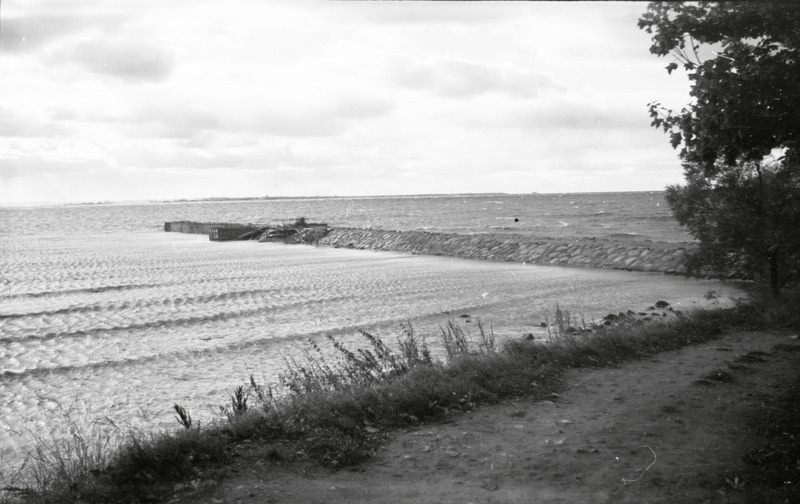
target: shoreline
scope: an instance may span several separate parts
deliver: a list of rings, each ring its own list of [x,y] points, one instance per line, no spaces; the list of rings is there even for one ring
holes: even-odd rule
[[[693,354],[695,345],[708,346],[728,327],[748,325],[737,310],[700,313],[700,319],[674,319],[675,324],[625,325],[620,333],[599,333],[586,339],[572,336],[570,331],[558,331],[553,348],[521,340],[497,350],[494,343],[477,352],[465,345],[444,367],[419,361],[396,379],[391,376],[365,388],[346,385],[340,392],[314,388],[279,403],[262,395],[265,389],[252,382],[252,389],[239,389],[245,402],[237,407],[235,390],[228,415],[228,424],[210,425],[211,430],[203,430],[189,421],[184,430],[137,440],[144,448],[125,448],[118,466],[90,467],[86,478],[68,485],[81,491],[111,491],[134,470],[151,475],[137,484],[138,499],[150,501],[157,494],[163,502],[220,502],[235,500],[258,502],[265,479],[279,486],[274,502],[292,502],[291,497],[281,500],[280,494],[292,496],[311,478],[322,483],[322,490],[328,491],[329,478],[353,473],[331,469],[351,466],[359,473],[387,465],[385,457],[361,463],[378,452],[383,457],[383,443],[406,430],[435,429],[438,422],[460,423],[463,416],[479,414],[475,406],[488,405],[480,411],[504,411],[513,419],[535,414],[542,399],[562,397],[563,372],[596,369],[615,372],[616,366],[641,363],[648,374],[648,359],[661,360],[662,351]],[[472,462],[473,458],[449,441],[433,448],[421,445],[421,451],[447,461]],[[339,493],[343,500],[332,499],[332,494],[309,497],[308,502],[357,502],[353,494]],[[493,492],[507,484],[507,479],[489,478],[481,488]],[[296,367],[291,383],[305,390],[305,367]],[[532,401],[530,412],[505,411],[519,401]],[[509,432],[497,429],[498,443],[509,441]],[[367,488],[367,501],[386,494]],[[687,372],[686,366],[673,367],[667,378],[676,378],[675,371]],[[584,458],[579,451],[564,452],[567,459]],[[565,443],[557,437],[551,444],[557,450]],[[401,461],[416,461],[405,452],[399,455]],[[575,421],[556,423],[564,430]],[[247,396],[255,402],[248,415]],[[408,502],[428,502],[416,500],[422,494],[414,494]],[[525,444],[513,441],[512,445],[525,449]],[[710,372],[702,380],[716,380]],[[637,470],[629,465],[625,468],[628,474]],[[502,417],[490,423],[502,426]],[[452,478],[444,484],[452,490]],[[251,472],[254,479],[241,479]],[[312,386],[320,377],[312,377]],[[275,474],[289,477],[275,479]],[[738,372],[745,368],[730,367]]]
[[[687,254],[697,246],[691,242],[669,242],[645,240],[621,240],[595,237],[565,238],[544,237],[519,234],[499,234],[495,233],[465,234],[424,231],[404,231],[348,227],[326,227],[322,230],[315,229],[309,236],[302,234],[311,227],[278,227],[282,230],[289,229],[301,232],[282,239],[286,243],[299,243],[330,247],[410,253],[416,255],[442,256],[481,260],[525,263],[554,266],[573,266],[682,275],[687,275],[683,262]],[[259,239],[254,225],[176,221],[164,223],[164,231],[209,235],[213,241],[225,229],[231,239]]]
[[[486,234],[466,235],[451,233],[438,233],[423,231],[398,231],[352,228],[334,228],[318,241],[320,245],[347,248],[403,252],[419,255],[430,255],[494,261],[518,262],[554,266],[572,266],[685,275],[687,270],[681,265],[686,253],[694,248],[693,244],[683,242],[629,241],[595,238],[558,238],[538,237],[516,234]]]
[[[238,256],[243,254],[249,257],[254,256],[261,256],[261,254],[253,254],[253,251],[257,250],[259,244],[252,243],[245,246],[241,246],[238,244],[229,244],[216,246],[216,244],[203,244],[202,248],[215,251],[215,255],[225,256],[225,261],[229,260],[229,255],[236,255]],[[306,261],[302,258],[308,254],[323,253],[323,255],[346,256],[356,256],[361,254],[356,252],[342,251],[335,251],[331,250],[327,251],[320,250],[319,252],[314,252],[313,248],[307,247],[304,251],[296,249],[286,248],[282,245],[277,245],[275,250],[284,249],[286,254],[290,256],[294,256],[293,259],[298,265],[305,265]],[[429,259],[417,258],[403,258],[401,257],[393,260],[398,262],[402,261],[415,263],[431,261],[445,264],[449,268],[454,265],[462,261],[450,261],[439,258],[440,259],[433,258]],[[503,266],[497,264],[491,266],[492,269],[509,270],[520,270],[521,274],[524,274],[525,268],[521,268],[517,265],[510,264]],[[654,279],[663,278],[663,282],[671,282],[682,281],[682,279],[674,278],[670,279],[656,275],[652,275]],[[182,254],[176,254],[175,244],[173,243],[169,249],[171,257],[172,256],[181,258]],[[196,238],[191,238],[187,236],[185,239],[175,240],[171,239],[168,241],[174,241],[181,242],[190,240],[194,243],[199,243],[200,240]],[[602,272],[598,270],[595,273],[588,271],[584,273],[592,275],[596,274],[604,276],[611,275],[611,271]],[[327,272],[321,270],[322,275],[319,275],[313,278],[325,278],[332,281],[336,279],[330,279]],[[408,276],[408,269],[404,269],[398,273],[399,277],[397,278],[404,278]],[[382,231],[376,231],[375,234],[371,235],[373,237],[377,236],[378,237],[384,236]],[[476,260],[476,263],[469,266],[470,269],[479,268]],[[422,233],[422,238],[430,238],[430,233]],[[199,296],[187,298],[185,299],[204,299],[204,296]],[[263,278],[274,278],[274,273],[270,273]],[[347,271],[350,275],[352,270],[348,267],[345,267],[343,271]],[[576,268],[572,272],[576,274],[580,273],[582,275],[584,274]],[[653,302],[657,299],[661,298],[661,296],[651,298],[651,302]],[[660,284],[661,280],[654,280],[654,285]],[[383,260],[379,260],[380,266],[385,266]],[[486,299],[486,294],[484,291],[481,299]],[[672,301],[674,300],[668,297],[663,298]],[[267,269],[265,270],[257,270],[260,271],[272,271]],[[129,251],[126,253],[132,253],[136,251]],[[429,239],[426,243],[432,243]],[[431,256],[435,256],[437,254],[430,254]],[[553,270],[557,270],[557,268],[550,268]],[[476,291],[480,295],[481,291]],[[568,269],[567,269],[562,270],[568,272]],[[351,247],[342,247],[346,249]],[[622,275],[622,273],[618,273],[617,275]],[[651,275],[642,275],[646,277]],[[520,273],[515,276],[519,277]],[[379,241],[375,243],[381,244]],[[95,296],[93,292],[91,296]],[[485,264],[484,267],[489,266]],[[586,240],[590,242],[592,240]],[[284,264],[282,261],[280,264]]]
[[[308,336],[320,341],[327,333],[352,343],[358,339],[358,328],[393,338],[401,324],[413,319],[414,329],[433,337],[434,352],[442,351],[435,335],[450,317],[471,328],[480,320],[491,325],[499,340],[520,338],[531,332],[541,340],[547,332],[539,326],[557,303],[590,320],[629,309],[644,310],[639,300],[667,300],[683,311],[711,289],[721,292],[718,282],[586,268],[524,267],[520,264],[411,255],[403,253],[289,246],[281,243],[211,243],[207,237],[151,231],[143,234],[129,234],[40,238],[26,243],[27,248],[58,257],[63,267],[41,262],[35,254],[19,253],[14,259],[26,276],[6,291],[11,296],[4,307],[7,360],[3,394],[18,401],[4,406],[38,418],[47,414],[35,401],[35,393],[55,397],[103,398],[92,404],[99,408],[115,407],[110,415],[116,422],[124,417],[128,402],[144,409],[161,425],[173,425],[172,402],[164,402],[159,380],[174,381],[167,398],[188,407],[199,421],[208,422],[226,401],[226,394],[253,374],[275,381],[285,355],[301,356]],[[2,427],[19,428],[10,412],[0,422],[0,442],[15,461],[24,436],[13,436]]]

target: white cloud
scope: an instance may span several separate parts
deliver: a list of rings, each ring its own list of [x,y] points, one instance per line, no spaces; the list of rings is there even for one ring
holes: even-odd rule
[[[152,44],[134,39],[109,41],[99,37],[93,40],[81,42],[65,52],[55,55],[56,59],[67,59],[83,66],[90,71],[99,74],[103,74],[134,82],[161,81],[166,80],[175,64],[175,57],[170,52]]]
[[[393,58],[393,66],[389,78],[398,84],[412,89],[427,90],[445,97],[457,99],[488,93],[506,93],[516,98],[527,98],[536,97],[547,91],[564,89],[548,76],[527,70],[464,60],[444,59],[414,60],[406,55]]]

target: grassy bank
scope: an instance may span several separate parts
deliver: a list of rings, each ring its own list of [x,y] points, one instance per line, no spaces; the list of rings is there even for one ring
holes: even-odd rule
[[[468,338],[460,326],[449,322],[439,334],[447,356],[443,362],[432,358],[425,339],[408,328],[392,348],[371,334],[363,333],[363,348],[350,349],[331,339],[335,357],[313,345],[304,360],[289,362],[278,384],[265,386],[253,380],[232,392],[223,422],[201,427],[191,420],[191,414],[176,404],[176,417],[184,427],[171,433],[148,433],[121,429],[83,428],[76,422],[69,438],[59,444],[42,439],[21,473],[6,479],[6,502],[150,502],[169,499],[174,489],[213,478],[216,469],[230,460],[233,446],[244,441],[259,444],[266,459],[306,461],[340,468],[369,458],[393,429],[433,421],[452,414],[515,397],[545,398],[561,390],[564,372],[572,368],[612,366],[621,362],[714,339],[732,329],[798,326],[796,301],[787,301],[784,306],[772,302],[752,303],[728,310],[700,311],[663,322],[644,323],[624,316],[615,325],[592,327],[591,332],[562,311],[556,312],[549,344],[519,339],[497,346],[491,330],[480,326],[475,339]]]

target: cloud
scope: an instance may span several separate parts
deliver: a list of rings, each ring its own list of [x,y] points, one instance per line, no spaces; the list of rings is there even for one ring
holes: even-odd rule
[[[0,30],[0,47],[4,52],[19,53],[33,52],[70,37],[90,30],[102,27],[106,29],[112,30],[120,24],[123,19],[121,15],[105,12],[95,12],[90,15],[77,13],[61,12],[46,13],[26,12],[20,13],[5,14],[2,18],[2,30]]]
[[[346,95],[338,97],[330,97],[326,100],[317,100],[301,103],[294,99],[289,99],[287,103],[274,102],[264,104],[259,107],[251,130],[260,134],[287,137],[326,137],[342,135],[347,129],[349,123],[384,116],[393,109],[389,101]]]
[[[295,92],[279,89],[254,91],[249,88],[238,89],[233,88],[204,97],[189,95],[178,98],[172,96],[152,98],[153,103],[132,106],[132,110],[123,113],[118,126],[126,135],[144,138],[175,138],[190,139],[200,136],[227,134],[306,138],[339,136],[344,133],[351,124],[380,118],[390,113],[394,105],[388,98],[329,90],[324,93],[315,93],[311,90]]]
[[[34,1],[13,4],[3,12],[0,48],[7,53],[33,53],[49,66],[56,64],[75,63],[95,73],[109,75],[133,82],[162,81],[169,75],[175,64],[175,56],[170,50],[160,45],[160,33],[152,28],[156,25],[151,18],[157,15],[157,5],[148,5],[146,0],[139,6],[126,2],[110,2],[98,4],[84,1]]]
[[[99,169],[106,169],[111,167],[110,160],[106,151],[92,142],[78,139],[57,139],[12,138],[0,141],[0,178],[6,180],[18,178],[29,178],[41,175],[50,175],[67,176]]]
[[[235,169],[243,166],[247,159],[245,153],[227,149],[207,149],[177,148],[174,142],[169,140],[141,142],[133,142],[115,150],[114,155],[119,160],[123,167],[144,170],[158,170],[190,167],[196,170],[219,169],[217,168]]]
[[[579,131],[594,129],[623,129],[640,128],[648,123],[644,110],[629,111],[622,107],[598,102],[588,97],[588,99],[575,100],[565,99],[556,99],[538,102],[509,115],[509,124],[536,131],[560,129]]]
[[[68,162],[52,159],[44,159],[36,155],[30,155],[21,158],[10,160],[0,158],[0,179],[28,178],[44,174],[56,174],[62,176],[79,174],[110,167],[105,163],[94,160],[85,160]]]
[[[569,130],[579,134],[592,129],[617,130],[647,129],[650,121],[644,106],[629,100],[626,96],[600,95],[589,93],[560,93],[551,94],[534,99],[522,101],[503,100],[496,97],[484,96],[473,99],[469,106],[450,111],[443,120],[453,127],[486,129],[515,130],[528,134],[556,134],[560,131]]]
[[[8,108],[0,106],[0,138],[5,137],[47,137],[66,133],[65,129],[53,123],[46,118],[41,117],[37,119],[36,114],[31,112],[24,114]]]
[[[409,89],[429,90],[439,95],[455,98],[463,98],[491,92],[508,94],[515,97],[526,98],[535,97],[546,91],[560,91],[564,88],[546,75],[526,70],[463,60],[447,59],[418,60],[405,56],[394,57],[388,79]]]
[[[78,64],[95,73],[107,75],[131,82],[157,82],[166,80],[169,76],[176,64],[176,59],[172,51],[135,39],[121,39],[109,41],[102,38],[96,38],[89,41],[84,41],[61,53],[58,57]]]
[[[207,131],[221,129],[223,125],[223,119],[206,105],[198,103],[177,103],[169,103],[147,104],[133,111],[128,115],[122,118],[123,123],[122,127],[128,136],[144,138],[177,138],[190,139]]]
[[[393,109],[394,105],[390,100],[373,96],[362,94],[357,96],[353,94],[346,94],[339,98],[332,109],[334,113],[341,117],[351,119],[365,119],[382,117],[390,113]]]
[[[461,2],[455,10],[443,2],[386,2],[382,5],[364,7],[355,1],[355,7],[351,9],[336,9],[345,11],[349,20],[354,16],[362,21],[370,23],[390,26],[409,26],[413,27],[437,25],[453,26],[458,25],[485,25],[508,19],[514,16],[515,9],[511,6],[498,4],[492,5],[487,5],[483,2]]]

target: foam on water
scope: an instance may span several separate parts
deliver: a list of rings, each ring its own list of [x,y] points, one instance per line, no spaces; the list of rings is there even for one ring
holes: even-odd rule
[[[355,327],[382,335],[390,343],[407,320],[435,346],[439,326],[463,313],[490,323],[499,339],[520,337],[524,332],[533,332],[546,315],[552,316],[555,303],[590,318],[666,299],[678,308],[692,307],[712,288],[723,296],[739,294],[717,282],[619,271],[530,266],[387,253],[248,242],[210,243],[206,236],[140,232],[123,234],[5,237],[0,242],[2,260],[0,302],[0,445],[4,462],[13,466],[30,445],[31,426],[48,426],[42,417],[56,402],[90,404],[93,416],[122,422],[135,412],[145,410],[156,428],[174,424],[172,404],[181,403],[199,420],[210,420],[232,389],[253,374],[261,381],[274,382],[286,358],[301,355],[310,339],[322,341],[328,333],[351,345],[359,340]]]

